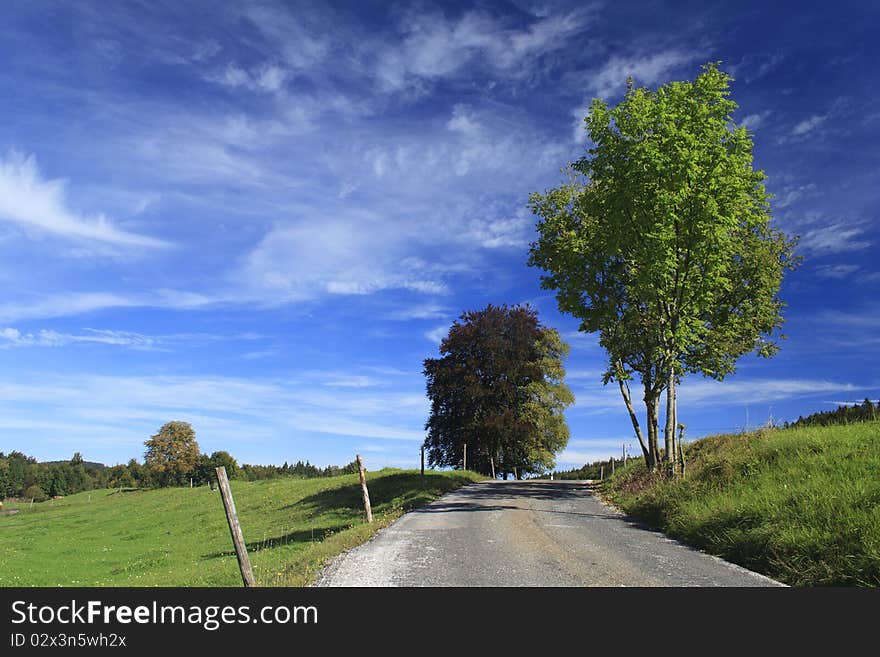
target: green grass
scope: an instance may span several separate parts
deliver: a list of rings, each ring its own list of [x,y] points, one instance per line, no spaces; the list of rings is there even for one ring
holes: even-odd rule
[[[204,487],[149,490],[96,490],[34,505],[21,504],[19,514],[0,517],[0,586],[241,586],[241,581],[219,492]],[[408,510],[426,504],[443,493],[481,478],[473,472],[426,472],[424,488],[418,471],[385,470],[366,474],[374,517],[372,525],[365,523],[358,475],[305,480],[281,479],[256,482],[232,481],[233,495],[258,584],[264,586],[300,586],[310,584],[323,564],[330,558],[361,543]]]
[[[604,485],[604,493],[624,511],[688,543],[794,586],[880,586],[880,421],[838,426],[764,430],[747,434],[712,436],[687,445],[688,476],[672,481],[649,475],[640,460],[619,471]]]

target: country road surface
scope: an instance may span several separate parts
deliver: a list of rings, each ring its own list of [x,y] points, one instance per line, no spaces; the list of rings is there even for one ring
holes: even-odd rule
[[[378,533],[371,541],[336,558],[319,576],[317,586],[479,586],[699,586],[750,587],[781,586],[771,579],[690,548],[630,521],[596,497],[586,482],[532,481],[485,482],[469,485],[407,515]]]

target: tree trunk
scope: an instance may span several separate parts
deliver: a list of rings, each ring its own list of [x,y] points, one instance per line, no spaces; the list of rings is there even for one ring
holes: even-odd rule
[[[491,474],[492,480],[496,479],[496,474],[495,467],[494,456],[490,456]]]
[[[658,406],[658,401],[656,397],[646,397],[645,400],[647,415],[647,427],[649,447],[649,452],[647,466],[650,471],[654,471],[658,465],[659,457],[658,424],[657,410]]]
[[[677,453],[678,451],[679,461],[680,473],[683,477],[686,473],[686,465],[684,453],[683,448],[683,438],[684,426],[679,424],[679,432],[677,442],[678,442]]]
[[[667,474],[674,476],[675,472],[676,457],[675,442],[675,384],[674,365],[670,364],[666,393],[666,422],[664,439],[665,451],[665,462]]]
[[[673,401],[673,409],[674,425],[676,434],[675,441],[675,450],[677,458],[677,466],[679,474],[684,475],[685,473],[685,468],[682,439],[684,427],[678,423],[677,404],[677,391],[676,389]]]
[[[640,428],[638,419],[636,415],[633,407],[629,388],[625,381],[618,379],[619,387],[629,414],[632,424],[647,464],[649,460],[649,451]]]

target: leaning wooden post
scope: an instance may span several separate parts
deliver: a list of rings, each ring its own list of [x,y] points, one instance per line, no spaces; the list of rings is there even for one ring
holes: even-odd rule
[[[216,467],[216,473],[228,523],[235,549],[244,586],[249,587],[256,586],[254,575],[249,559],[241,528],[238,519],[227,474],[224,466]]]
[[[360,483],[362,489],[363,501],[365,509],[367,521],[368,523],[372,523],[373,519],[372,514],[368,490],[365,477],[365,472],[362,458],[359,454],[356,455],[356,459],[359,471]]]

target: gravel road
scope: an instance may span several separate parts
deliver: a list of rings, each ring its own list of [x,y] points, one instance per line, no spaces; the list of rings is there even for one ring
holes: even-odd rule
[[[322,572],[316,585],[369,587],[390,586],[698,586],[751,587],[782,586],[776,581],[693,549],[632,522],[595,496],[586,482],[534,481],[478,482],[448,494],[428,506],[409,513],[377,534],[371,541],[338,557]]]

